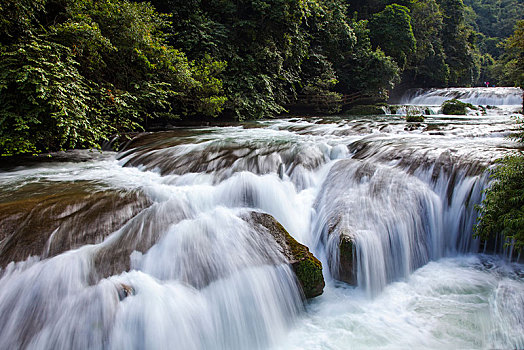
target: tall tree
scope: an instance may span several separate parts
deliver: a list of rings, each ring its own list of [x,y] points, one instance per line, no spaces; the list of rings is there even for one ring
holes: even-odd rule
[[[13,0],[6,4],[2,3],[2,10],[22,14],[4,19],[3,30],[10,35],[2,36],[0,50],[0,154],[7,155],[29,152],[33,153],[77,147],[99,147],[101,142],[111,135],[141,128],[150,118],[171,117],[186,113],[216,115],[221,109],[224,99],[221,95],[221,82],[215,77],[223,68],[223,64],[209,59],[198,62],[190,62],[183,53],[167,45],[162,30],[167,24],[164,17],[158,14],[150,4],[103,0],[49,0],[30,7],[29,2]],[[22,24],[9,22],[25,18]]]
[[[443,16],[438,3],[434,0],[428,0],[426,1],[418,1],[412,5],[411,13],[413,30],[417,43],[416,52],[408,67],[405,78],[416,86],[435,87],[439,87],[446,86],[449,78],[449,68],[445,61],[446,57],[444,51],[441,35],[443,26]]]
[[[516,24],[514,33],[505,41],[504,45],[506,53],[501,61],[502,70],[501,74],[502,78],[501,80],[505,85],[516,86],[524,88],[524,20],[521,20]]]
[[[466,27],[465,18],[465,7],[462,0],[439,0],[439,4],[443,15],[443,20],[442,39],[444,51],[446,55],[446,63],[449,67],[450,72],[449,85],[454,86],[469,86],[477,80],[480,68],[476,65],[474,51],[474,33]]]
[[[410,11],[407,7],[396,4],[387,5],[384,10],[373,15],[369,21],[370,35],[371,41],[374,45],[380,47],[388,55],[394,58],[398,65],[403,71],[408,61],[414,55],[416,48],[416,42],[411,23]]]

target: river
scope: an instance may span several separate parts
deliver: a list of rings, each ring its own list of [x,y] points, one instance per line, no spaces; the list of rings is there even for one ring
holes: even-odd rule
[[[0,174],[0,349],[367,349],[524,348],[524,266],[514,262],[521,257],[497,241],[487,245],[472,237],[472,227],[476,219],[475,204],[479,204],[489,180],[487,168],[518,145],[506,138],[521,105],[520,90],[508,88],[448,89],[411,92],[401,99],[396,114],[368,117],[318,117],[275,119],[221,127],[179,128],[169,131],[144,134],[126,143],[122,152],[74,151],[59,159],[3,168]],[[298,241],[306,246],[321,260],[326,284],[322,295],[304,302],[290,266],[284,262],[267,233],[245,219],[252,210],[271,214]],[[451,96],[485,107],[462,116],[440,115],[439,105]],[[344,237],[351,240],[354,265],[348,278],[342,270],[339,244]],[[408,108],[427,113],[424,123],[408,124],[401,114]]]

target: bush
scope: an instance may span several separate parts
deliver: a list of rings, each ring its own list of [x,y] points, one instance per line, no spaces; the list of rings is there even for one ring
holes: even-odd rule
[[[442,107],[442,113],[448,115],[466,115],[467,113],[467,108],[473,109],[477,109],[471,104],[462,102],[456,99],[452,99],[444,102],[441,107]]]
[[[494,181],[490,187],[485,191],[486,197],[478,209],[480,215],[479,220],[475,228],[476,236],[486,239],[497,234],[502,234],[507,245],[514,243],[516,249],[521,249],[524,245],[524,183],[522,180],[524,177],[524,158],[520,152],[519,154],[508,156],[499,161],[499,165],[493,170],[491,176]]]
[[[519,151],[505,157],[498,161],[499,165],[491,172],[491,177],[493,181],[490,187],[485,190],[486,196],[481,205],[476,207],[480,214],[475,228],[475,235],[483,239],[487,239],[500,234],[504,237],[506,245],[514,244],[515,250],[521,250],[524,246],[524,180],[524,157],[523,152]],[[512,137],[520,143],[524,143],[524,125],[522,120],[518,120],[520,125],[516,133]]]
[[[407,115],[406,118],[406,122],[413,123],[419,123],[424,122],[424,116],[422,115]]]

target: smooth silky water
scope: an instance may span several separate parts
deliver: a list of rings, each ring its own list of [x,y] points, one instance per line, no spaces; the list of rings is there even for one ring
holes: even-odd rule
[[[127,218],[114,232],[104,222],[105,236],[95,229],[93,241],[64,252],[57,250],[58,238],[86,234],[88,216],[70,226],[54,229],[38,254],[5,266],[0,272],[0,349],[64,349],[287,349],[524,348],[524,266],[509,262],[510,250],[498,247],[499,256],[481,254],[481,242],[472,238],[472,226],[476,219],[475,207],[489,181],[485,168],[517,145],[506,138],[521,100],[508,98],[514,90],[490,89],[418,92],[406,97],[402,104],[432,105],[436,96],[468,96],[470,103],[494,105],[485,115],[472,110],[468,116],[443,116],[436,110],[421,125],[407,125],[401,116],[279,119],[237,126],[184,129],[146,135],[119,153],[77,152],[84,162],[54,162],[7,169],[0,174],[0,205],[21,205],[32,198],[48,205],[32,213],[40,216],[42,233],[49,215],[61,219],[81,211],[78,203],[57,214],[60,205],[49,198],[61,191],[70,197],[69,191],[135,195],[148,205],[117,210],[112,220]],[[272,214],[298,241],[308,246],[323,263],[326,286],[322,295],[304,304],[292,272],[269,236],[254,230],[243,218],[252,209]],[[357,288],[338,281],[338,242],[342,234],[353,238]],[[10,217],[20,228],[29,221]],[[122,298],[122,285],[132,292]],[[122,265],[119,256],[124,256],[130,263]],[[6,249],[6,239],[2,237],[0,248]]]

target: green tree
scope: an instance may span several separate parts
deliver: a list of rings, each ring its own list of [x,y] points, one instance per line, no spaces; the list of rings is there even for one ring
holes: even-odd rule
[[[523,19],[524,9],[524,2],[517,0],[504,0],[500,1],[484,0],[464,0],[465,4],[472,8],[472,13],[469,17],[468,23],[477,31],[482,34],[478,44],[483,54],[488,53],[497,60],[505,51],[497,45],[502,42],[511,35],[517,22]]]
[[[524,20],[521,20],[516,24],[514,33],[504,42],[503,46],[505,49],[505,53],[499,63],[497,68],[499,75],[500,83],[511,86],[517,86],[524,87]]]
[[[412,5],[411,15],[414,35],[417,41],[416,52],[408,67],[405,75],[405,79],[411,81],[415,86],[434,87],[439,87],[446,86],[449,78],[449,66],[445,63],[446,58],[441,37],[443,25],[443,16],[438,3],[434,0],[429,0],[425,1],[418,1]]]
[[[416,46],[416,42],[411,23],[410,11],[407,7],[396,4],[388,5],[384,10],[373,15],[369,21],[370,35],[372,44],[381,48],[388,55],[394,58],[398,65],[403,71],[408,61],[415,54]]]
[[[382,0],[348,0],[349,8],[352,13],[358,13],[358,17],[362,20],[366,20],[370,18],[373,14],[381,11],[388,3],[388,1]]]
[[[438,0],[443,16],[442,41],[446,59],[446,63],[449,67],[450,75],[448,84],[452,86],[469,86],[478,80],[478,76],[480,72],[480,68],[475,56],[475,33],[466,26],[465,17],[465,7],[462,0]]]
[[[78,71],[78,63],[72,59],[72,52],[68,47],[35,37],[25,43],[2,50],[0,62],[0,142],[1,155],[7,155],[53,149],[72,148],[78,146],[95,146],[98,139],[107,137],[103,130],[106,122],[103,118],[89,119],[90,88],[88,82]]]
[[[225,100],[221,93],[221,81],[216,77],[224,68],[224,64],[206,57],[198,61],[189,61],[183,53],[167,45],[163,31],[167,25],[166,18],[158,14],[150,4],[103,0],[49,0],[40,7],[31,8],[21,1],[18,7],[1,7],[13,11],[23,9],[27,20],[22,31],[16,24],[3,23],[8,33],[17,33],[4,41],[0,51],[0,152],[5,155],[56,150],[75,147],[97,147],[112,134],[116,134],[140,128],[153,118],[170,118],[187,114],[214,115],[220,112]]]
[[[371,44],[369,37],[369,30],[367,27],[367,21],[363,20],[358,21],[354,20],[352,24],[357,40],[354,49],[346,56],[339,69],[339,82],[338,86],[346,93],[354,93],[358,92],[376,99],[383,100],[387,99],[388,93],[399,80],[399,69],[397,63],[380,49],[373,50]]]
[[[294,93],[296,87],[300,86],[300,66],[306,55],[308,42],[301,25],[307,14],[309,3],[305,1],[293,0],[273,0],[269,1],[253,0],[230,1],[226,0],[192,1],[172,0],[162,5],[178,17],[172,28],[172,44],[188,53],[191,59],[199,58],[204,52],[209,52],[216,58],[229,63],[221,76],[228,99],[225,112],[237,119],[271,117],[284,111],[283,106]]]

